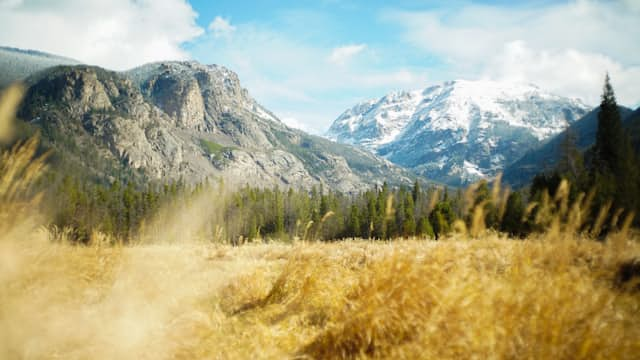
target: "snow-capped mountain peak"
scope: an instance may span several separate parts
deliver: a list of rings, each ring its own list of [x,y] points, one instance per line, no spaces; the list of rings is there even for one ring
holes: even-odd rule
[[[452,183],[463,183],[494,174],[527,150],[559,132],[586,113],[589,107],[578,100],[565,98],[544,91],[534,85],[481,80],[477,81],[454,80],[420,90],[393,92],[379,99],[363,102],[344,112],[333,124],[326,135],[336,141],[358,145],[384,156],[395,162],[415,169],[427,176]]]
[[[361,102],[343,113],[334,123],[328,133],[328,137],[336,141],[360,145],[374,149],[395,139],[410,120],[418,105],[422,101],[421,90],[411,91],[412,92],[400,91],[391,93],[379,99]],[[352,134],[362,132],[362,137],[356,141],[352,141],[347,137],[341,138],[342,134],[346,133]]]

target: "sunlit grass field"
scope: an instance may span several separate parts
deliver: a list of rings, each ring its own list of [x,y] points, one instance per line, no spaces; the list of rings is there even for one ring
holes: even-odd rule
[[[328,358],[457,359],[476,358],[575,359],[579,358],[636,359],[640,353],[640,265],[632,261],[640,257],[637,236],[625,226],[601,242],[579,235],[549,212],[549,232],[522,240],[509,239],[474,225],[439,241],[418,238],[389,241],[354,240],[335,242],[252,243],[236,247],[203,241],[190,230],[199,222],[192,214],[182,214],[171,221],[149,222],[155,236],[146,236],[123,246],[96,231],[89,245],[73,245],[62,236],[53,242],[42,214],[35,210],[39,199],[28,191],[44,169],[42,159],[35,158],[35,139],[2,153],[0,179],[0,359],[233,359]],[[562,217],[574,219],[582,213],[565,205],[559,207]],[[0,105],[0,135],[5,127],[6,103]]]
[[[0,307],[0,357],[85,359],[142,358],[371,358],[636,358],[640,351],[640,296],[626,284],[616,285],[616,274],[621,262],[640,254],[640,247],[630,242],[617,249],[611,245],[568,238],[555,242],[539,239],[515,241],[490,235],[470,241],[453,238],[438,242],[418,240],[388,242],[349,241],[328,244],[312,243],[288,245],[262,244],[237,247],[196,244],[121,246],[78,246],[48,243],[42,232],[19,239],[2,239],[2,255]]]

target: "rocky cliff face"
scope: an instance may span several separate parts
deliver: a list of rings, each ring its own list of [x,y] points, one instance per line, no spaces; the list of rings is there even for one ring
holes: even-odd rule
[[[461,185],[494,175],[535,147],[561,131],[586,113],[589,107],[576,100],[564,98],[547,93],[532,85],[507,84],[488,81],[464,81],[458,80],[416,91],[392,93],[380,99],[361,103],[343,113],[330,128],[326,136],[341,142],[358,145],[386,158],[395,163],[412,169],[429,178],[455,185]]]
[[[408,173],[386,161],[352,147],[336,144],[287,127],[253,99],[241,86],[236,74],[222,67],[202,65],[194,62],[162,62],[143,66],[125,73],[117,73],[90,66],[68,66],[54,68],[30,78],[28,92],[20,113],[23,119],[41,128],[45,139],[61,153],[90,169],[98,177],[113,177],[130,170],[143,178],[161,181],[181,180],[196,182],[209,178],[222,178],[230,184],[311,188],[314,184],[346,192],[358,191],[383,181],[408,184],[411,180]]]

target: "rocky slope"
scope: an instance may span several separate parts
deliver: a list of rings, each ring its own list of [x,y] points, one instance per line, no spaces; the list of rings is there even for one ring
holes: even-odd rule
[[[87,169],[97,178],[112,178],[129,172],[134,178],[168,181],[181,179],[194,183],[209,178],[224,178],[225,183],[306,188],[318,185],[345,192],[357,191],[386,180],[394,184],[411,182],[409,173],[365,151],[342,145],[289,128],[249,96],[234,73],[220,66],[207,66],[192,62],[163,62],[143,66],[125,73],[117,73],[91,66],[68,66],[56,67],[35,75],[28,80],[28,90],[20,115],[24,120],[41,129],[46,142],[57,150],[58,156]]]
[[[522,156],[529,150],[541,144],[587,113],[589,107],[576,100],[561,97],[547,93],[532,85],[509,84],[487,81],[468,81],[458,80],[416,91],[392,93],[379,99],[361,103],[346,111],[335,121],[326,136],[340,142],[357,145],[384,157],[395,163],[412,169],[429,178],[455,185],[462,185],[486,177],[491,177]]]

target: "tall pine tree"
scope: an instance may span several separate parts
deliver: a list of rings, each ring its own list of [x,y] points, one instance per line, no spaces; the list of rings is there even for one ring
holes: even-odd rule
[[[607,201],[612,200],[614,209],[622,208],[628,211],[636,211],[638,204],[638,167],[628,134],[624,131],[621,118],[613,89],[610,83],[609,74],[606,75],[603,94],[598,115],[598,127],[596,137],[596,143],[593,149],[593,158],[590,171],[592,184],[598,191],[596,205],[602,205]]]

